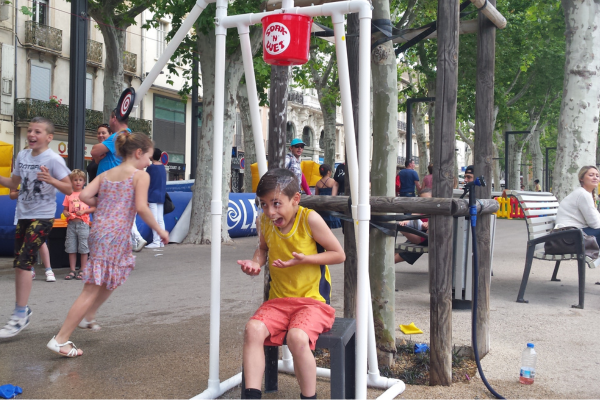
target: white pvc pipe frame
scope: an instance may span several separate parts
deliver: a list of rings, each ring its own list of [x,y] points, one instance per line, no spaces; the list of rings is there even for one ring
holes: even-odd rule
[[[370,140],[370,97],[364,94],[370,92],[370,56],[372,8],[368,0],[352,0],[307,7],[293,7],[293,0],[284,0],[283,9],[262,13],[227,16],[227,0],[198,0],[188,16],[138,90],[134,105],[138,104],[207,5],[216,1],[217,5],[215,24],[216,35],[213,170],[211,212],[211,293],[210,316],[210,358],[208,388],[193,399],[215,398],[241,383],[241,372],[226,381],[220,382],[219,373],[221,258],[222,179],[225,60],[225,45],[227,29],[237,27],[240,38],[258,166],[260,177],[267,171],[266,156],[262,134],[262,128],[249,34],[249,26],[260,23],[262,18],[269,15],[286,13],[310,16],[331,16],[334,29],[340,88],[345,133],[352,203],[352,215],[355,223],[357,247],[358,259],[356,329],[356,398],[361,399],[367,396],[367,385],[386,390],[379,399],[392,399],[406,390],[403,381],[380,376],[377,361],[368,267],[370,205],[369,200]],[[359,13],[360,25],[359,52],[359,90],[363,95],[359,98],[359,153],[356,145],[351,98],[347,51],[345,40],[344,14]],[[284,372],[293,373],[293,362],[290,351],[284,346],[283,359],[279,361],[278,369]],[[318,368],[317,376],[330,377],[329,369]]]

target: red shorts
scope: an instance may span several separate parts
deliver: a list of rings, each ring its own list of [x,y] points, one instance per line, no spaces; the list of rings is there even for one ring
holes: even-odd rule
[[[329,331],[333,325],[335,318],[335,310],[330,306],[317,300],[310,298],[280,298],[267,301],[263,303],[251,318],[263,322],[271,335],[265,340],[264,344],[268,346],[282,346],[288,330],[292,328],[298,328],[305,332],[308,336],[311,350],[315,349],[316,342],[320,334]]]

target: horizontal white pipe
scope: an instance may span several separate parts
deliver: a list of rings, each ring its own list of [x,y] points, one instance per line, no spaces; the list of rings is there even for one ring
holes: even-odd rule
[[[405,385],[401,380],[383,377],[378,374],[368,374],[366,377],[367,385],[373,388],[387,390],[379,399],[392,399],[401,393],[405,390]],[[282,360],[278,360],[278,371],[283,373],[294,374],[293,362],[286,363]],[[331,376],[331,369],[325,368],[317,367],[317,377],[330,378]],[[382,397],[387,395],[391,397]],[[389,389],[395,389],[392,391]]]
[[[491,4],[486,0],[470,0],[486,17],[492,21],[497,28],[501,29],[506,28],[507,22],[504,16]]]
[[[296,7],[260,13],[227,16],[219,20],[219,24],[225,28],[229,28],[243,26],[248,26],[260,23],[262,18],[266,16],[285,13],[303,15],[312,17],[319,16],[331,16],[335,14],[343,14],[358,13],[361,15],[371,14],[371,4],[366,0],[352,0],[333,3],[328,3],[323,5],[306,7]]]
[[[399,382],[388,389],[380,396],[376,399],[381,400],[390,400],[395,398],[399,395],[404,392],[405,388],[405,384],[401,381],[399,381]]]
[[[199,16],[208,4],[215,2],[217,0],[198,0],[181,26],[146,77],[142,77],[143,81],[142,83],[136,92],[136,96],[134,106],[138,105],[150,88],[162,70],[188,33]]]
[[[282,360],[278,360],[278,371],[280,372],[294,375],[295,373],[293,366],[293,361],[287,363]],[[330,377],[330,370],[326,368],[317,367],[317,377],[331,378]]]
[[[209,387],[203,392],[192,398],[192,400],[201,399],[215,399],[219,397],[231,389],[241,384],[242,380],[242,374],[241,372],[225,381],[221,382],[218,386]]]

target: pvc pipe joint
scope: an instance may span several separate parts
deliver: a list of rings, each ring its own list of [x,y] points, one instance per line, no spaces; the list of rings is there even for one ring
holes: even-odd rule
[[[369,221],[371,218],[371,208],[370,204],[358,204],[357,209],[358,220],[361,221]]]
[[[222,201],[220,200],[212,200],[211,203],[211,214],[214,215],[221,215],[222,213]]]

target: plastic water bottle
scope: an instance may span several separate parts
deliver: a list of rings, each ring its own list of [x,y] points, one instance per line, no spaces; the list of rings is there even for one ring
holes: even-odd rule
[[[537,359],[537,354],[534,348],[534,343],[528,343],[527,346],[523,352],[522,355],[520,374],[520,383],[529,385],[533,384],[535,376],[535,367]]]

